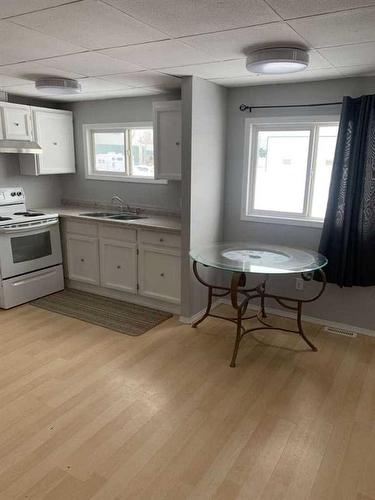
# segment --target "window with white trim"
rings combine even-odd
[[[248,119],[246,125],[245,178],[242,202],[242,219],[275,222],[310,224],[319,226],[323,223],[325,215],[338,130],[339,118],[322,116],[308,119],[296,117],[252,120]]]
[[[154,181],[153,127],[151,123],[136,124],[87,124],[83,126],[85,145],[86,178],[112,180]]]

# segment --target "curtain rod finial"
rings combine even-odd
[[[250,106],[243,104],[242,103],[239,107],[239,109],[242,113],[243,112],[247,110],[251,113],[252,112],[252,108]]]

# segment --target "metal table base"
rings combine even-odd
[[[193,260],[193,270],[194,274],[200,283],[208,288],[208,299],[206,311],[200,319],[191,325],[194,329],[209,316],[229,321],[236,324],[237,328],[236,333],[236,337],[230,367],[235,367],[240,343],[244,336],[251,332],[269,330],[275,330],[289,332],[299,334],[312,351],[317,351],[317,347],[309,340],[304,331],[302,321],[302,310],[303,304],[312,302],[318,299],[323,293],[326,287],[326,276],[322,268],[315,271],[319,276],[321,281],[321,288],[317,294],[313,297],[308,299],[299,299],[266,293],[266,286],[267,278],[262,281],[256,286],[252,288],[246,288],[246,274],[239,272],[233,272],[230,287],[209,284],[199,275],[198,270],[197,261]],[[264,320],[267,318],[265,307],[265,299],[273,299],[280,305],[285,308],[296,312],[297,330],[276,327],[269,324]],[[230,318],[216,314],[211,313],[213,298],[220,298],[226,296],[230,296],[231,305],[236,312],[236,316]],[[249,302],[256,298],[260,299],[260,310],[255,314],[248,316],[246,314]],[[243,321],[256,318],[261,325],[247,329],[243,324]],[[303,281],[312,281],[314,273],[300,273]]]

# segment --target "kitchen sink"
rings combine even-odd
[[[92,212],[90,213],[83,213],[79,214],[82,216],[93,217],[107,217],[112,216],[114,215],[112,211],[112,213],[104,212]]]
[[[123,221],[130,220],[134,220],[147,218],[147,217],[129,213],[119,213],[115,214],[112,212],[91,212],[89,213],[82,213],[79,215],[84,216],[91,217],[104,218],[116,220],[125,220]]]
[[[107,216],[108,219],[119,220],[135,220],[147,218],[147,217],[135,215],[136,214],[119,214],[115,215]]]

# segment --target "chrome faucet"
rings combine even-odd
[[[111,200],[112,204],[118,203],[119,204],[120,212],[123,212],[124,203],[123,199],[116,195],[113,195]]]
[[[113,195],[111,200],[112,204],[118,203],[119,207],[121,213],[125,211],[129,213],[132,213],[139,214],[140,210],[140,209],[137,208],[133,209],[127,204],[125,205],[125,203],[123,199],[117,195]],[[124,211],[124,206],[125,206],[125,210]]]

